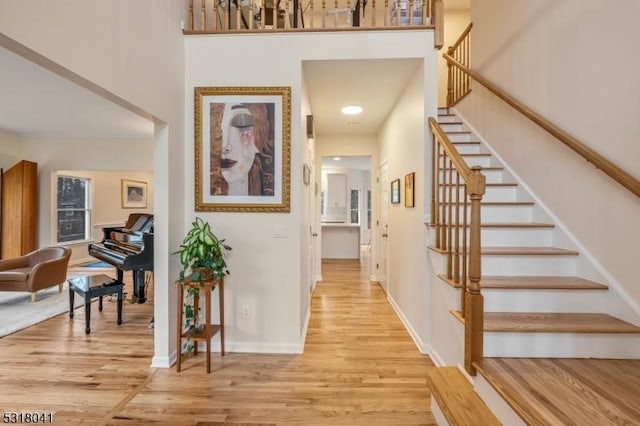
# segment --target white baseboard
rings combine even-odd
[[[431,345],[427,345],[427,352],[428,354],[431,358],[434,363],[437,367],[441,367],[446,365],[443,359]]]
[[[170,356],[153,356],[150,367],[155,368],[170,368],[177,360],[176,351],[173,351]]]
[[[414,342],[419,350],[421,354],[429,354],[429,347],[421,341],[419,336],[399,307],[392,297],[388,293],[387,299],[396,313],[408,332]]]

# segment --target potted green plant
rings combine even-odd
[[[199,217],[197,217],[182,243],[179,250],[173,253],[179,255],[182,268],[180,272],[180,283],[200,283],[213,279],[220,279],[229,274],[226,263],[225,254],[233,249],[226,243],[224,239],[220,239],[212,232],[210,224]],[[193,330],[196,334],[204,330],[204,322],[200,315],[201,307],[193,305],[193,298],[199,294],[199,287],[190,285],[188,289],[188,296],[192,299],[183,304],[183,309],[185,320],[182,331]],[[183,344],[183,352],[189,353],[193,351],[193,343],[189,337]]]
[[[180,280],[201,281],[214,278],[222,278],[229,273],[225,258],[226,252],[233,249],[225,243],[225,239],[219,239],[212,231],[209,223],[197,217],[182,243],[179,250],[173,254],[179,254],[181,263],[183,268],[180,273]]]

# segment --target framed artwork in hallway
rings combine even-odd
[[[399,204],[400,202],[400,179],[396,179],[391,182],[391,203],[394,204]]]
[[[405,207],[410,207],[410,208],[414,207],[414,197],[415,193],[414,186],[415,173],[413,172],[405,175],[405,185],[404,189],[405,195],[405,201],[404,203]]]
[[[195,155],[195,211],[258,212],[290,212],[290,136],[291,104],[289,87],[194,87]]]

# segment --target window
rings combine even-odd
[[[89,232],[90,228],[89,189],[90,180],[86,178],[63,176],[58,176],[57,183],[57,243],[86,240],[90,238]]]
[[[350,223],[355,224],[360,224],[359,218],[360,214],[359,209],[359,189],[351,189],[350,194]]]

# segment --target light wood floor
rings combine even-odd
[[[153,330],[146,327],[152,311],[152,303],[124,306],[124,324],[118,328],[115,323],[115,303],[107,302],[101,314],[94,305],[90,336],[84,335],[84,313],[77,309],[74,321],[70,322],[67,315],[61,315],[31,328],[0,339],[0,410],[11,411],[54,412],[54,423],[63,424],[241,424],[332,424],[336,425],[375,424],[394,425],[435,424],[429,409],[430,397],[426,384],[426,370],[434,365],[428,357],[420,354],[388,303],[385,295],[377,284],[368,282],[368,274],[357,261],[326,261],[323,265],[323,282],[318,283],[312,302],[312,312],[303,355],[263,355],[232,353],[222,358],[217,354],[212,355],[212,373],[206,375],[203,354],[185,361],[181,374],[174,369],[149,369],[153,349]]]

